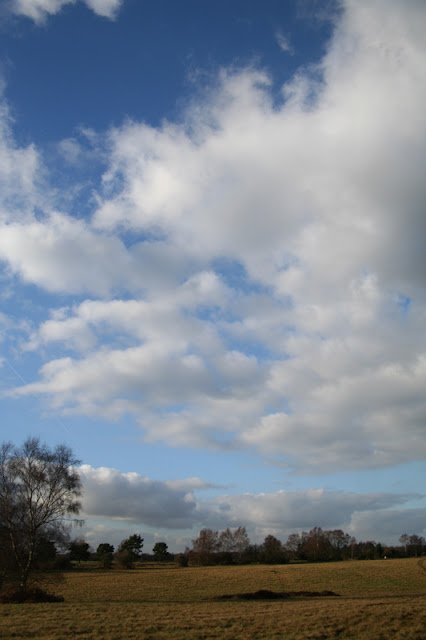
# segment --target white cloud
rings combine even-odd
[[[32,19],[36,22],[42,22],[46,17],[48,15],[56,14],[67,4],[74,4],[76,0],[14,0],[11,5],[13,13],[26,16]]]
[[[424,44],[410,11],[396,3],[385,11],[379,1],[376,5],[349,4],[321,66],[324,82],[318,88],[307,76],[299,76],[285,88],[288,101],[281,109],[274,109],[269,96],[269,77],[256,71],[222,74],[219,85],[206,102],[188,115],[188,127],[166,124],[159,131],[135,122],[112,132],[113,156],[105,181],[123,185],[117,197],[105,200],[95,216],[95,223],[109,228],[127,223],[131,228],[160,229],[173,238],[174,242],[200,256],[230,255],[243,261],[252,277],[277,278],[277,265],[301,269],[306,295],[332,287],[335,295],[360,269],[373,269],[386,284],[408,286],[424,272],[424,255],[412,231],[423,226],[420,203],[425,199],[421,157],[424,152],[419,133],[424,130],[424,89],[419,70],[425,66]],[[317,95],[314,106],[305,107],[313,88]],[[405,256],[407,243],[412,255]],[[401,205],[406,210],[401,220]]]
[[[93,298],[44,320],[26,347],[51,349],[36,381],[15,391],[19,395],[32,393],[48,395],[54,407],[85,414],[117,418],[130,411],[142,425],[146,438],[183,446],[250,447],[265,455],[273,453],[298,471],[378,468],[425,457],[425,318],[425,180],[426,47],[421,26],[426,16],[423,1],[346,1],[325,56],[315,73],[301,71],[283,90],[283,103],[277,106],[271,98],[271,81],[266,72],[250,69],[221,73],[216,86],[188,110],[185,121],[156,128],[130,121],[108,133],[109,160],[92,220],[83,223],[61,213],[3,226],[0,238],[0,256],[20,278],[57,293],[89,293]],[[6,145],[6,162],[19,185],[27,174],[31,194],[35,151]],[[21,174],[16,159],[20,152],[30,168]],[[61,345],[79,353],[58,356]]]
[[[32,19],[37,23],[41,23],[50,15],[58,14],[65,5],[73,4],[78,0],[12,0],[11,11],[17,15],[22,15]],[[84,0],[85,4],[98,15],[108,18],[114,19],[122,3],[122,0]]]
[[[112,19],[116,16],[124,0],[84,0],[88,7],[92,9],[96,14],[102,16]]]
[[[34,283],[52,292],[65,292],[69,293],[91,291],[101,295],[107,295],[118,286],[121,288],[134,287],[137,277],[136,268],[131,257],[118,238],[95,233],[82,221],[57,213],[51,213],[46,219],[41,221],[34,219],[24,224],[10,222],[1,226],[0,243],[0,259],[7,261],[10,269],[19,274],[24,282]],[[140,283],[136,288],[142,288]]]
[[[13,121],[10,115],[8,105],[4,100],[0,100],[0,223],[11,219],[25,221],[31,216],[34,204],[39,203],[37,186],[42,174],[42,166],[38,152],[32,144],[25,147],[19,147],[13,139],[12,130]]]

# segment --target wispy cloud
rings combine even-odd
[[[32,19],[37,23],[41,23],[45,21],[48,16],[56,14],[66,5],[75,4],[79,0],[12,0],[11,6],[11,10],[14,14],[25,16]],[[122,4],[123,0],[82,0],[86,5],[98,15],[104,17],[111,19],[115,18]]]
[[[291,43],[289,36],[285,35],[281,30],[278,30],[275,35],[276,39],[278,45],[282,51],[291,55],[295,54],[294,53],[294,49]]]

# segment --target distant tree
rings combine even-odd
[[[281,541],[272,535],[265,536],[265,538],[261,548],[261,557],[262,561],[268,564],[281,564],[287,561],[284,549]]]
[[[219,551],[227,553],[232,553],[235,549],[235,541],[233,532],[228,528],[221,532],[219,536],[217,546]]]
[[[97,548],[96,554],[100,563],[104,569],[110,569],[112,565],[113,560],[114,546],[108,543],[100,543]]]
[[[118,553],[121,553],[125,551],[130,554],[131,562],[133,562],[141,559],[142,555],[142,551],[144,539],[138,534],[134,534],[121,542],[118,549]]]
[[[249,563],[259,563],[262,559],[262,550],[263,546],[255,544],[250,544],[247,548],[244,553],[244,562]]]
[[[241,562],[245,553],[250,545],[250,541],[245,528],[240,526],[233,531],[229,528],[221,532],[218,539],[217,550],[219,552],[218,557],[218,561],[222,563],[232,563],[236,561]]]
[[[293,533],[289,535],[284,547],[287,555],[290,559],[294,559],[298,558],[300,549],[302,544],[302,540],[300,534],[296,533]]]
[[[153,556],[156,561],[166,561],[170,555],[168,552],[168,545],[164,542],[156,542],[153,548]]]
[[[363,560],[369,560],[381,557],[382,549],[381,545],[377,545],[375,541],[362,541],[357,543],[356,548],[356,558]]]
[[[10,443],[0,444],[0,528],[3,532],[2,538],[3,552],[8,555],[16,570],[21,588],[25,589],[36,561],[37,551],[43,539],[64,545],[68,535],[68,517],[72,515],[76,516],[80,509],[81,482],[77,467],[80,463],[74,456],[70,448],[64,445],[59,445],[51,449],[37,438],[28,438],[20,448]]]
[[[98,557],[100,557],[107,553],[114,553],[114,546],[108,543],[100,543],[97,548],[96,553]]]
[[[125,549],[121,551],[119,549],[115,554],[115,558],[117,561],[123,568],[128,569],[132,569],[134,565],[133,564],[133,557],[130,551],[129,551]]]
[[[183,567],[188,567],[189,562],[188,561],[188,553],[182,553],[175,556],[175,560],[178,566]]]
[[[404,547],[405,554],[411,557],[415,556],[419,556],[423,554],[425,543],[425,539],[421,536],[414,534],[410,535],[406,534],[406,533],[400,536],[399,540]]]
[[[409,540],[409,535],[406,533],[405,533],[400,536],[399,541],[404,547],[405,552],[407,555]]]
[[[315,527],[308,532],[304,532],[301,534],[294,533],[290,534],[284,547],[289,559],[303,559],[313,562],[317,561],[340,560],[351,557],[353,558],[356,541],[340,529],[332,530],[323,530],[319,527]]]
[[[411,555],[415,556],[419,556],[423,555],[425,545],[425,541],[424,537],[414,534],[409,537],[409,544]]]
[[[327,538],[330,543],[332,550],[331,559],[336,560],[341,560],[350,556],[350,552],[351,536],[345,533],[340,529],[325,532]]]
[[[239,559],[241,560],[246,552],[250,545],[250,541],[245,527],[240,526],[233,532],[234,544],[234,550],[237,554]]]
[[[193,546],[192,550],[199,564],[210,564],[213,559],[213,554],[219,549],[219,532],[204,527],[200,532],[198,537],[191,542]]]
[[[307,533],[303,531],[302,536],[301,557],[311,562],[327,561],[333,559],[333,549],[327,532],[323,531],[321,527],[315,527]]]
[[[89,543],[83,540],[76,539],[69,544],[68,548],[69,552],[69,556],[71,560],[78,561],[79,565],[83,561],[89,560],[91,555],[91,551]]]
[[[386,545],[383,549],[383,557],[388,559],[395,558],[401,558],[404,556],[404,552],[402,548],[400,546]]]

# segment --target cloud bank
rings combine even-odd
[[[12,391],[15,396],[41,395],[54,408],[66,413],[115,419],[131,413],[139,423],[145,440],[176,446],[205,447],[222,450],[250,449],[298,472],[376,469],[425,458],[426,382],[426,252],[425,179],[426,48],[422,26],[426,18],[424,1],[346,0],[325,55],[316,68],[302,69],[281,89],[278,100],[272,77],[260,69],[222,70],[214,86],[193,102],[179,122],[166,122],[158,128],[130,120],[106,133],[101,143],[107,166],[99,184],[91,218],[76,218],[41,197],[39,156],[33,147],[17,148],[7,131],[6,114],[0,159],[0,177],[8,186],[2,197],[0,255],[6,273],[20,282],[62,295],[60,306],[54,306],[29,332],[24,347],[44,358],[37,379]],[[61,2],[21,2],[34,19],[60,9]],[[112,12],[119,3],[90,3],[92,10]]]
[[[339,528],[361,540],[373,539],[377,542],[395,542],[402,533],[400,521],[407,530],[424,531],[424,508],[403,508],[407,502],[422,496],[380,493],[363,494],[329,491],[322,489],[299,491],[279,491],[271,493],[232,495],[222,495],[211,499],[200,498],[197,494],[212,487],[196,477],[179,481],[155,482],[136,473],[121,473],[115,469],[101,468],[95,469],[85,464],[80,470],[84,488],[83,510],[87,519],[85,536],[101,542],[99,536],[108,535],[117,543],[125,534],[124,524],[133,530],[147,531],[148,539],[163,534],[165,530],[179,532],[178,530],[193,531],[195,536],[201,528],[206,527],[221,530],[230,527],[245,526],[253,543],[261,543],[266,535],[273,534],[284,542],[291,533],[301,532],[318,525],[326,530]],[[183,551],[177,545],[174,550]]]

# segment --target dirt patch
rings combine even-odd
[[[267,590],[261,590],[251,593],[242,593],[218,596],[216,600],[262,600],[285,599],[295,598],[316,597],[335,597],[340,595],[332,591],[325,590],[320,592],[312,591],[300,591],[278,592]]]
[[[49,593],[38,587],[32,587],[34,588],[18,589],[12,589],[1,594],[0,597],[0,602],[6,604],[39,603],[63,602],[65,600],[62,596]]]

